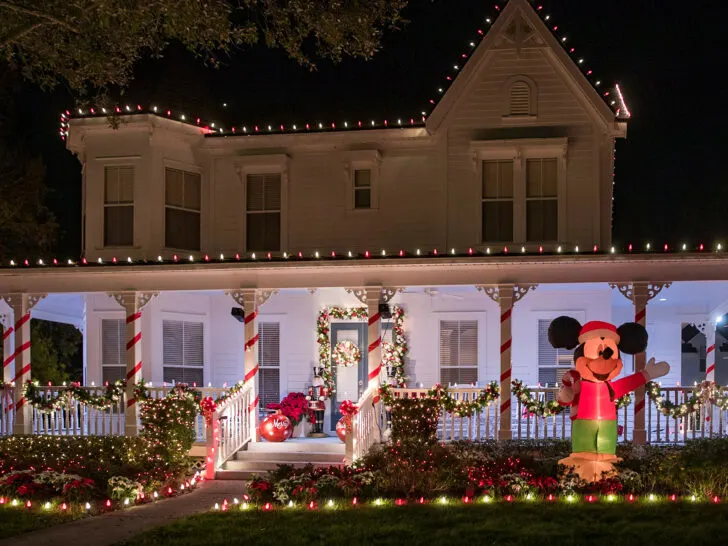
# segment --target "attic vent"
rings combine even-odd
[[[511,86],[510,95],[510,107],[509,114],[513,116],[518,116],[522,115],[526,116],[531,114],[531,91],[529,85],[523,81],[517,81]]]

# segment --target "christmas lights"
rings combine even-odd
[[[76,261],[69,259],[26,259],[20,261],[12,258],[5,262],[0,263],[0,268],[71,267],[127,267],[181,264],[198,261],[193,254],[185,261],[174,255],[167,257],[158,255],[152,258],[122,259],[113,258],[109,261],[105,261],[100,257],[93,259],[81,258]],[[445,258],[461,258],[509,256],[519,259],[504,246],[499,252],[488,247],[480,250],[470,247],[461,251],[452,248],[449,253],[441,253],[434,249],[429,253],[416,249],[413,253],[402,250],[390,253],[385,249],[380,252],[379,260],[409,259],[424,257],[432,259]],[[685,243],[673,245],[663,244],[661,249],[649,243],[642,245],[642,251],[635,250],[641,246],[630,243],[625,246],[623,251],[633,254],[651,255],[655,254],[696,252],[703,253],[707,246],[703,243],[691,247]],[[308,254],[301,252],[293,253],[302,261],[336,261],[346,259],[373,259],[368,250],[358,254],[350,250],[345,252],[335,249],[325,253],[321,252]],[[521,245],[521,255],[525,257],[564,255],[564,245],[548,246],[540,244]],[[233,260],[221,254],[216,258],[203,254],[199,260],[206,263],[255,262],[260,261],[260,257],[253,254],[236,253]],[[615,255],[620,251],[615,245],[611,246],[608,251],[602,250],[596,245],[586,245],[586,249],[576,244],[573,248],[573,254],[586,256],[599,255]],[[276,253],[267,252],[266,259],[272,262],[288,260],[291,256],[289,252],[283,251]],[[720,241],[711,246],[715,253],[722,253],[725,247]]]

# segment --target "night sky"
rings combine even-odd
[[[681,3],[663,0],[614,0],[608,3],[579,0],[556,0],[541,3],[586,63],[604,83],[620,82],[632,114],[626,141],[618,141],[614,211],[614,241],[621,243],[712,243],[728,236],[725,206],[728,201],[728,162],[725,158],[728,94],[722,81],[726,67],[724,22],[728,19],[728,4],[714,0]],[[171,46],[163,59],[143,61],[122,103],[156,105],[230,125],[271,125],[418,117],[470,42],[476,38],[486,16],[494,15],[493,3],[480,0],[412,0],[404,15],[410,22],[399,31],[387,33],[382,51],[370,61],[347,59],[337,66],[323,61],[313,73],[278,52],[259,47],[237,52],[220,69],[207,68],[180,47]],[[46,160],[47,182],[52,189],[51,205],[63,229],[55,252],[59,257],[80,255],[81,186],[79,165],[57,136],[58,113],[74,103],[62,88],[48,94],[27,84],[17,111],[18,136]]]

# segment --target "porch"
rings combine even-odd
[[[314,382],[314,368],[329,367],[335,397],[326,403],[323,431],[333,437],[341,400],[359,401],[360,408],[346,453],[348,461],[358,457],[373,443],[387,438],[389,420],[382,404],[374,403],[379,383],[394,383],[394,397],[422,396],[430,385],[446,384],[454,401],[471,401],[493,380],[501,390],[492,403],[467,416],[443,413],[438,431],[442,441],[495,439],[568,438],[571,434],[568,413],[552,414],[538,410],[554,400],[562,373],[571,367],[571,353],[553,349],[543,340],[549,321],[564,313],[580,321],[607,320],[617,324],[634,320],[646,325],[651,339],[646,353],[625,358],[625,374],[642,368],[648,355],[671,364],[672,372],[661,380],[662,399],[683,405],[700,388],[694,384],[713,375],[719,385],[725,383],[726,333],[717,321],[728,311],[728,267],[715,269],[720,255],[705,255],[690,263],[673,259],[656,268],[657,259],[646,262],[641,257],[555,260],[543,256],[540,265],[508,259],[435,262],[408,260],[395,266],[382,259],[375,267],[360,261],[281,268],[277,264],[225,266],[201,265],[176,268],[172,266],[108,267],[104,280],[82,267],[73,276],[32,269],[8,279],[10,291],[3,296],[5,381],[0,408],[0,434],[102,435],[138,433],[136,384],[143,381],[150,397],[164,396],[176,382],[188,383],[219,403],[211,428],[201,414],[195,423],[196,455],[207,453],[217,470],[249,443],[255,443],[260,409],[292,392],[307,392]],[[29,402],[21,386],[31,377],[29,317],[75,324],[83,333],[84,370],[82,396],[68,396],[69,386],[40,387],[35,394],[55,407]],[[619,412],[620,440],[640,442],[677,441],[726,434],[725,410],[704,403],[698,411],[666,418],[653,401],[639,392]],[[391,353],[383,354],[380,340],[391,345],[396,343],[392,311],[402,309],[405,345],[400,384]],[[361,358],[355,366],[331,365],[331,350],[339,340],[349,340],[360,348]],[[126,380],[118,399],[100,408],[78,400],[102,395],[115,380]],[[232,273],[245,271],[249,278],[280,288],[224,288],[241,283],[229,280]],[[630,281],[624,265],[631,260],[661,282]],[[515,378],[528,387],[530,402],[510,392]],[[138,289],[123,290],[134,271]],[[360,310],[356,316],[339,315],[331,310]],[[12,287],[22,276],[24,291]],[[371,274],[381,280],[372,286]]]

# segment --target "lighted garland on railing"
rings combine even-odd
[[[438,401],[442,409],[460,417],[469,417],[478,412],[493,404],[500,394],[500,388],[497,382],[494,381],[490,383],[471,400],[456,400],[449,391],[448,387],[437,384],[425,394],[420,396],[412,397],[418,399],[428,399]],[[386,406],[392,406],[399,398],[394,396],[391,386],[383,385],[380,389],[380,397]]]
[[[28,381],[24,387],[24,396],[29,404],[41,413],[52,413],[58,410],[68,408],[74,400],[80,404],[101,410],[107,409],[122,400],[126,385],[126,381],[118,381],[103,387],[104,391],[99,395],[92,394],[87,387],[83,387],[78,383],[73,383],[66,387],[55,397],[42,395],[45,389],[36,382]],[[189,388],[186,384],[178,384],[170,390],[167,396],[178,396],[182,393],[199,403],[201,395],[197,390]],[[135,386],[135,397],[142,402],[151,399],[145,383],[142,381]]]
[[[702,405],[710,403],[722,410],[728,409],[728,394],[720,394],[719,388],[713,382],[703,381],[698,390],[683,402],[677,403],[672,402],[664,397],[661,392],[661,387],[656,382],[648,382],[645,388],[647,396],[652,400],[658,410],[667,417],[676,419],[699,412]]]
[[[404,332],[404,309],[399,306],[394,306],[393,311],[392,335],[393,343],[386,342],[382,343],[382,366],[386,369],[391,368],[394,373],[393,380],[397,387],[404,387],[406,383],[405,360],[408,350],[407,343]]]
[[[528,414],[544,418],[555,416],[560,414],[567,408],[560,405],[556,400],[548,401],[541,401],[534,398],[530,390],[524,386],[523,381],[516,379],[511,382],[513,395],[515,395]],[[618,410],[632,403],[632,399],[629,393],[615,400],[615,405]]]

